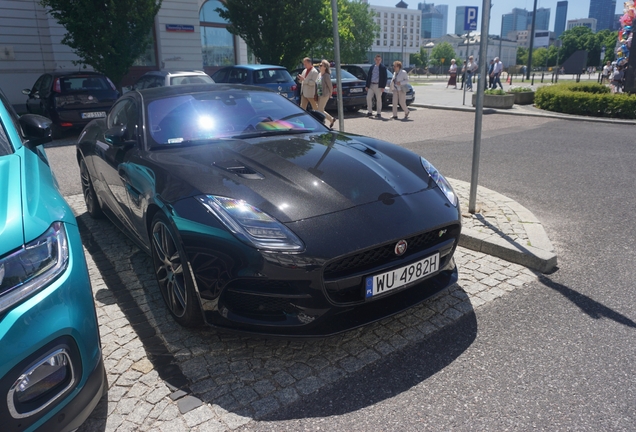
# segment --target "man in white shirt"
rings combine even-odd
[[[602,69],[601,80],[601,84],[609,83],[609,79],[611,71],[611,64],[608,60]]]
[[[503,87],[500,80],[501,73],[503,72],[503,64],[500,60],[499,57],[495,57],[494,61],[494,65],[492,75],[492,84],[491,88],[496,89],[498,83],[498,85],[503,91]]]

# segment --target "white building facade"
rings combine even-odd
[[[254,62],[248,55],[248,50],[244,41],[227,32],[227,24],[214,10],[222,6],[219,0],[163,0],[162,6],[155,19],[153,31],[153,44],[146,54],[131,69],[123,84],[128,84],[147,71],[162,69],[170,70],[191,69],[204,70],[209,73],[225,65]],[[21,93],[22,88],[30,88],[42,73],[58,70],[77,70],[81,67],[72,63],[78,59],[69,47],[60,43],[66,30],[42,8],[37,0],[1,0],[0,5],[0,86],[11,102],[19,107],[26,99]]]
[[[594,18],[584,18],[581,19],[568,20],[566,26],[566,30],[569,30],[575,27],[580,27],[582,26],[590,28],[595,34],[597,27],[597,20]]]
[[[380,54],[383,58],[383,64],[390,64],[396,60],[400,60],[405,67],[409,65],[409,59],[411,54],[419,53],[420,48],[421,10],[409,9],[404,2],[400,2],[396,7],[388,7],[369,5],[375,16],[374,20],[380,29],[373,43],[371,48],[367,53],[367,60],[372,63],[376,54]]]

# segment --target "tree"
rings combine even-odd
[[[341,63],[360,63],[366,60],[367,52],[372,45],[380,28],[374,21],[374,14],[367,3],[363,3],[359,0],[338,0],[338,27]],[[325,25],[330,31],[330,36],[318,41],[313,51],[315,56],[328,59],[334,59],[334,49],[332,11],[330,0],[323,0],[324,4],[323,10]]]
[[[434,62],[434,64],[443,66],[450,65],[450,60],[456,57],[455,52],[451,44],[447,42],[443,42],[438,44],[432,49],[431,54],[431,58]]]
[[[61,42],[71,47],[80,60],[73,63],[77,65],[90,65],[97,71],[103,73],[120,86],[123,78],[133,64],[147,49],[151,41],[150,35],[155,17],[161,6],[162,0],[80,0],[40,0],[41,6],[49,8],[48,13],[60,23],[68,31]]]
[[[413,54],[411,54],[410,59],[410,63],[415,65],[416,67],[420,67],[424,68],[428,66],[429,62],[429,54],[427,50],[423,47],[420,47],[420,49],[419,53]]]
[[[524,47],[519,47],[517,48],[516,57],[516,64],[519,65],[527,65],[528,59],[528,49]],[[534,57],[534,52],[533,55]]]
[[[311,54],[311,49],[316,46],[317,41],[325,40],[332,32],[325,19],[324,10],[325,0],[299,0],[291,2],[284,0],[226,0],[223,8],[216,9],[219,15],[230,23],[228,30],[243,39],[261,63],[281,65],[291,69],[297,65],[303,57]]]

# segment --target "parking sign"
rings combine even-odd
[[[477,29],[478,7],[465,7],[464,22],[464,31],[476,31]]]

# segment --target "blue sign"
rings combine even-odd
[[[465,7],[464,22],[464,31],[477,31],[478,7]]]
[[[166,24],[166,31],[171,32],[194,32],[194,25],[173,24]]]

